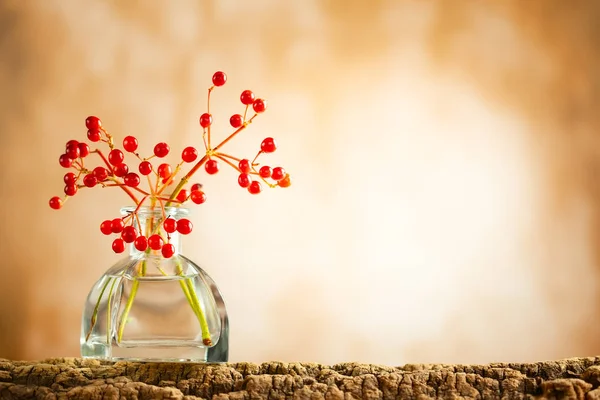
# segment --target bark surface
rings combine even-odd
[[[329,366],[319,364],[270,362],[258,365],[249,363],[214,364],[113,362],[64,358],[31,362],[0,359],[0,399],[212,399],[216,400],[293,399],[330,400],[415,398],[464,399],[514,399],[531,398],[600,400],[600,357],[591,357],[525,364],[519,363],[476,365],[437,365],[411,364],[400,367],[347,363]]]

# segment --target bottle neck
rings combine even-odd
[[[166,208],[164,215],[161,209],[155,210],[150,210],[145,208],[141,208],[132,219],[132,224],[136,229],[138,236],[144,236],[149,241],[156,238],[156,234],[161,238],[163,244],[171,244],[174,248],[174,255],[181,254],[182,246],[182,235],[176,231],[170,233],[165,230],[165,219],[176,222],[180,219],[186,217],[188,213],[186,209],[174,208]],[[145,251],[138,251],[133,241],[130,246],[130,254],[133,256],[139,256],[143,254],[147,256],[157,256],[162,257],[162,249],[152,250],[149,245]],[[125,216],[130,215],[133,211],[129,208],[121,210]]]

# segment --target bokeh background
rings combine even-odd
[[[252,196],[237,186],[235,171],[226,169],[214,176],[201,175],[209,201],[192,209],[195,231],[184,241],[185,254],[203,265],[221,287],[231,317],[231,361],[311,361],[329,363],[356,361],[397,365],[409,362],[467,362],[524,361],[600,354],[600,3],[595,1],[397,1],[309,0],[201,1],[1,0],[0,5],[0,185],[2,199],[0,231],[0,358],[25,359],[79,355],[80,310],[91,285],[119,258],[110,249],[111,239],[99,233],[99,222],[116,216],[128,199],[115,189],[83,190],[58,213],[47,206],[49,197],[62,194],[64,170],[56,163],[67,139],[85,139],[84,117],[96,114],[117,138],[135,134],[146,154],[159,141],[168,141],[176,154],[186,145],[202,146],[198,117],[205,109],[211,74],[220,69],[230,76],[226,85],[213,93],[214,136],[227,136],[229,115],[241,111],[238,94],[246,88],[269,100],[269,110],[226,149],[231,155],[252,156],[265,136],[274,136],[280,146],[269,162],[282,165],[293,174],[293,187]]]

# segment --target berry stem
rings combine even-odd
[[[220,156],[228,158],[238,162],[238,164],[241,160],[241,159],[230,155],[225,153],[217,153],[213,154],[216,156]]]
[[[241,171],[238,166],[233,163],[226,158],[221,155],[221,154],[218,153],[213,155],[217,158],[218,158],[229,165],[237,171],[241,173]]]
[[[190,295],[193,301],[194,307],[197,312],[196,313],[200,326],[202,334],[203,344],[208,346],[212,344],[211,336],[208,325],[206,319],[199,302],[195,288],[190,278],[186,279],[186,284],[190,292]]]
[[[149,189],[150,187],[151,195],[154,196],[155,192],[155,191],[152,184],[151,180],[150,175],[148,175],[146,176],[147,180]]]
[[[208,90],[207,103],[207,112],[210,116],[210,101],[211,93],[215,86],[211,86]],[[211,147],[211,125],[213,124],[209,124],[207,130],[207,139],[208,145],[207,149],[210,149]]]
[[[104,127],[101,127],[100,129],[106,136],[106,142],[111,150],[114,149],[113,137],[106,131]]]
[[[218,145],[213,149],[212,150],[213,153],[216,152],[224,145],[228,142],[240,132],[248,126],[258,114],[254,114],[248,121],[244,122],[244,124],[225,139]]]
[[[169,199],[165,205],[167,208],[172,202],[176,201],[175,199],[180,191],[183,187],[188,182],[191,177],[208,159],[208,155],[204,155],[198,163],[197,162],[191,170],[182,178],[176,187],[173,191]]]
[[[151,194],[146,191],[138,187],[133,187],[131,188],[137,191],[145,196],[149,196]]]
[[[127,318],[133,304],[139,285],[139,280],[135,277],[132,285],[130,294],[125,307],[122,314],[121,319],[118,330],[117,339],[118,344],[121,342]]]
[[[204,129],[203,132],[202,136],[204,145],[206,151],[208,151],[209,147],[208,142],[207,144],[207,139],[206,134],[207,136],[206,129]]]
[[[156,174],[156,179],[154,187],[154,193],[156,194],[158,191],[158,189],[161,177],[160,179],[160,177],[157,172]]]
[[[121,187],[128,190],[130,188],[123,183],[120,183],[119,181],[114,178],[107,178],[116,183],[112,184],[105,184],[104,187]],[[136,187],[131,188],[137,191],[146,196],[148,196],[151,194],[141,189],[137,187]],[[137,205],[139,202],[138,200],[134,199]],[[84,185],[80,187],[85,187],[85,185]]]
[[[169,206],[174,200],[177,196],[180,191],[194,174],[208,159],[210,155],[214,155],[217,151],[234,137],[248,126],[258,114],[255,114],[239,128],[237,129],[213,149],[209,149],[206,155],[201,158],[180,181],[170,196],[169,200],[165,206]]]
[[[90,152],[91,153],[97,153],[101,158],[103,160],[109,171],[112,171],[112,167],[104,155],[101,150],[97,149]]]
[[[192,280],[186,277],[185,282],[181,281],[180,282],[183,291],[198,319],[200,326],[202,334],[203,343],[208,346],[212,344],[211,336],[210,333],[206,318],[199,303],[199,301]],[[179,257],[176,262],[177,266],[177,270],[178,274],[183,276],[183,271]]]
[[[140,208],[144,202],[148,197],[150,195],[146,195],[146,196],[142,198],[142,199],[138,204],[136,208],[131,214],[132,215],[137,215],[138,212]]]
[[[111,339],[110,336],[112,332],[112,327],[111,320],[112,322],[111,313],[112,313],[111,302],[112,294],[117,280],[114,278],[112,278],[113,280],[108,296],[107,301],[107,328],[108,326],[107,333],[107,343],[111,343]]]
[[[91,319],[90,323],[90,327],[88,332],[86,336],[86,341],[88,340],[97,321],[97,315],[99,307],[101,300],[102,299],[106,288],[110,282],[110,281],[114,279],[115,278],[109,278],[104,284],[102,288],[94,309]]]
[[[132,286],[130,294],[125,307],[121,316],[121,320],[119,325],[117,337],[117,342],[119,343],[121,342],[125,326],[128,316],[133,304],[137,291],[139,287],[139,282],[138,277],[134,277]],[[141,270],[139,274],[140,278],[146,275],[146,259],[144,259],[141,264]],[[149,253],[150,248],[145,252]]]
[[[206,319],[199,302],[192,280],[190,278],[186,278],[179,281],[180,285],[185,296],[193,311],[198,319],[202,333],[203,343],[208,346],[212,344],[211,335]],[[184,276],[183,269],[179,258],[176,259],[177,273],[180,276]],[[164,276],[169,276],[160,266],[158,269]]]
[[[254,163],[263,152],[262,150],[259,150],[257,154],[253,160],[252,161],[251,163],[253,170],[255,165],[259,165]]]
[[[181,204],[182,202],[176,199],[171,200],[170,198],[164,197],[155,197],[156,200],[168,202],[169,201],[171,201],[178,204]]]
[[[135,203],[135,204],[139,204],[139,202],[135,195],[127,188],[129,187],[118,185],[122,188],[121,189],[125,191]],[[108,161],[103,154],[101,150],[97,149],[93,151],[91,151],[96,153],[100,156],[107,166],[109,171],[112,171],[112,168]]]
[[[160,195],[164,190],[167,186],[168,187],[173,180],[173,179],[181,169],[181,163],[177,164],[175,169],[168,179],[167,180],[163,185],[156,193],[156,195]]]

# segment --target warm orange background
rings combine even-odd
[[[4,0],[0,2],[0,145],[1,207],[0,358],[29,359],[56,356],[77,356],[81,305],[91,285],[118,257],[97,227],[105,218],[114,218],[128,199],[114,189],[82,191],[59,212],[48,209],[47,199],[62,192],[62,169],[56,161],[67,139],[85,139],[84,118],[95,113],[115,136],[137,135],[146,154],[158,140],[167,140],[176,153],[189,144],[202,146],[197,118],[205,110],[207,89],[214,70],[227,71],[228,85],[214,92],[215,135],[226,136],[228,115],[241,110],[237,96],[246,87],[269,100],[269,111],[227,149],[234,155],[250,156],[265,136],[275,136],[280,148],[270,159],[293,172],[294,187],[251,196],[237,186],[235,173],[229,169],[210,177],[203,175],[209,202],[194,209],[195,232],[184,243],[187,256],[201,263],[219,284],[232,317],[231,360],[263,361],[273,359],[333,363],[352,360],[375,363],[520,361],[600,354],[600,164],[600,3],[596,1],[300,1],[148,1]]]

